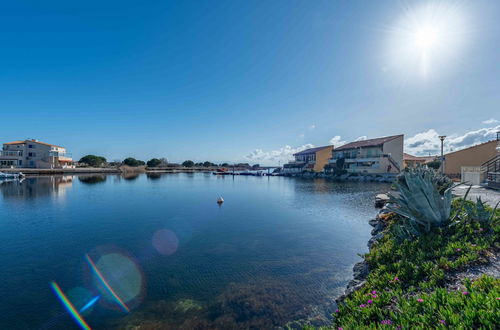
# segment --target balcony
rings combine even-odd
[[[50,151],[49,154],[50,157],[55,157],[71,159],[72,158],[72,154],[71,153],[61,152],[54,151]]]
[[[5,157],[11,157],[15,158],[22,157],[23,155],[22,151],[9,151],[4,150],[0,151],[0,156]]]

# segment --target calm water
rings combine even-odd
[[[209,174],[167,174],[159,176],[122,177],[118,176],[74,176],[29,178],[21,183],[0,183],[0,259],[2,267],[0,290],[0,329],[77,329],[76,324],[63,307],[51,288],[50,281],[55,281],[78,310],[97,298],[82,314],[88,325],[98,329],[123,328],[141,325],[144,329],[241,328],[273,328],[306,320],[318,324],[325,322],[334,309],[333,299],[342,292],[352,273],[352,265],[360,259],[357,254],[365,252],[371,229],[367,221],[377,213],[373,206],[375,193],[386,191],[388,185],[363,183],[336,183],[328,181],[277,177],[220,177]],[[220,194],[226,202],[220,208],[215,202]],[[103,280],[97,276],[96,268]]]

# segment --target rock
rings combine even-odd
[[[377,242],[377,241],[383,237],[383,234],[381,233],[379,233],[373,236],[372,237],[368,242],[367,246],[370,248],[371,248],[373,244]]]
[[[369,220],[369,224],[374,227],[378,225],[380,221],[380,220],[376,218],[374,219]]]
[[[386,194],[377,194],[375,198],[375,206],[378,207],[383,207],[389,200],[389,196]]]
[[[365,261],[361,261],[361,262],[356,263],[353,268],[353,275],[355,280],[364,280],[368,276],[369,270],[369,266]]]
[[[381,221],[380,220],[376,226],[375,225],[371,232],[371,236],[372,234],[373,236],[378,234],[385,228],[385,224]]]
[[[366,281],[352,280],[348,285],[343,295],[336,299],[336,303],[338,304],[344,301],[345,298],[354,292],[358,290],[365,285]]]

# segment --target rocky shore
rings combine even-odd
[[[345,298],[362,287],[365,283],[370,270],[369,266],[367,262],[363,260],[363,261],[356,263],[353,268],[353,279],[349,282],[343,295],[336,299],[337,304],[341,303]],[[385,229],[386,225],[384,218],[390,211],[384,206],[379,212],[375,218],[370,220],[369,223],[373,228],[371,232],[372,237],[370,239],[367,244],[369,249],[380,239],[381,239],[383,235],[382,231]]]
[[[450,290],[456,290],[464,287],[464,282],[465,278],[475,280],[484,275],[488,275],[496,278],[500,278],[500,259],[498,250],[492,250],[479,262],[459,271],[447,274],[446,279],[447,284],[446,287]],[[342,303],[346,297],[363,287],[370,272],[370,268],[367,262],[364,260],[355,264],[353,268],[353,278],[348,284],[343,294],[335,300],[337,304]],[[385,204],[375,218],[370,220],[369,223],[373,228],[371,232],[372,236],[368,242],[368,248],[371,249],[374,244],[384,236],[382,232],[386,227],[385,219],[390,212]]]

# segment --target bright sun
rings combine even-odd
[[[415,45],[423,51],[427,51],[431,49],[437,42],[439,38],[439,34],[437,29],[431,26],[428,26],[420,28],[415,32],[414,39],[415,37]]]
[[[462,5],[453,0],[444,0],[438,1],[430,0],[412,8],[408,7],[404,8],[403,14],[394,26],[389,30],[391,38],[390,39],[389,53],[391,57],[389,65],[383,68],[392,68],[394,72],[410,74],[414,72],[424,78],[434,75],[437,70],[441,70],[448,65],[462,53],[460,48],[464,43],[466,36],[471,34],[466,30],[465,11]]]

